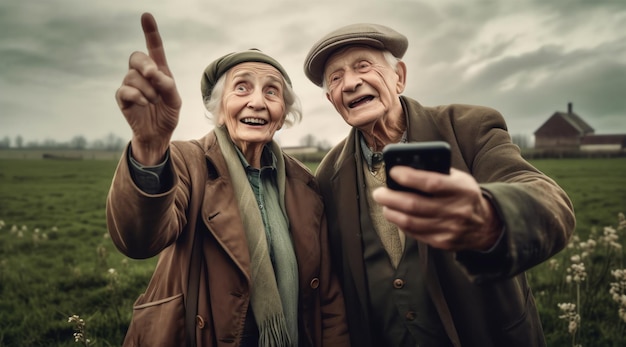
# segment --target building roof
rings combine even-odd
[[[572,110],[572,103],[568,103],[568,111],[566,112],[557,111],[545,122],[535,131],[535,134],[540,133],[543,127],[552,124],[554,127],[555,120],[560,119],[564,121],[569,125],[577,132],[581,135],[590,134],[594,133],[594,129]],[[555,123],[558,124],[558,122]]]
[[[594,129],[588,124],[579,116],[575,113],[556,112],[555,115],[562,117],[570,124],[582,134],[593,133]]]

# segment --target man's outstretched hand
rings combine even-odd
[[[397,225],[405,234],[433,247],[449,251],[485,251],[493,247],[501,235],[503,227],[492,205],[484,195],[475,179],[467,173],[451,168],[449,175],[403,167],[396,167],[390,170],[390,175],[401,185],[429,193],[431,196],[392,190],[386,187],[377,188],[373,193],[374,200],[383,206],[383,214],[387,220]]]

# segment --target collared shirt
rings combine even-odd
[[[263,149],[260,169],[255,168],[250,165],[237,147],[236,149],[259,207],[265,230],[272,263],[274,263],[274,256],[272,251],[270,234],[273,228],[282,228],[286,230],[288,226],[286,215],[283,212],[280,203],[280,198],[277,181],[277,171],[276,167],[277,159],[273,153],[266,144]]]
[[[370,172],[374,172],[378,171],[383,164],[383,157],[382,152],[374,152],[368,145],[363,134],[359,131],[358,133],[360,138],[360,143],[363,156],[369,168]],[[400,143],[407,143],[407,131],[405,130],[403,134]]]

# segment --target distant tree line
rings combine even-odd
[[[326,140],[318,140],[315,136],[311,134],[307,134],[302,138],[300,140],[300,145],[303,147],[316,147],[321,151],[327,151],[333,146]]]
[[[324,140],[318,140],[315,136],[311,134],[306,134],[300,141],[300,145],[304,147],[316,147],[322,151],[328,151],[332,146],[328,141]],[[533,148],[532,139],[529,135],[523,134],[514,134],[511,141],[522,149]]]
[[[532,148],[535,146],[533,145],[531,137],[525,134],[513,134],[511,137],[512,142],[517,145],[520,149],[527,149]]]
[[[118,151],[124,148],[128,140],[112,133],[110,133],[103,138],[90,141],[84,136],[80,135],[75,136],[68,141],[62,142],[52,139],[46,139],[42,141],[26,141],[21,135],[17,135],[13,140],[7,136],[0,140],[0,149],[8,149],[12,148],[21,149],[74,149],[81,150],[88,149]],[[320,140],[311,134],[306,134],[300,141],[300,145],[304,147],[317,147],[322,153],[327,151],[333,146],[326,140]],[[530,136],[519,134],[514,134],[511,141],[523,149],[532,148],[532,142]]]
[[[112,133],[110,133],[103,138],[90,141],[84,136],[80,135],[75,136],[68,141],[62,142],[52,139],[47,139],[40,141],[34,140],[26,141],[22,135],[17,135],[13,140],[8,136],[6,136],[0,140],[0,149],[66,149],[85,150],[90,149],[97,150],[118,151],[123,149],[127,143],[128,140]]]

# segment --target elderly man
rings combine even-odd
[[[402,94],[407,84],[407,66],[401,59],[409,46],[406,37],[390,28],[374,24],[354,24],[337,29],[315,43],[306,57],[304,69],[308,78],[324,90],[327,98],[352,130],[323,160],[316,173],[326,205],[333,261],[342,278],[352,343],[356,346],[544,346],[545,340],[537,309],[524,272],[559,252],[567,243],[575,226],[573,207],[565,192],[552,180],[523,159],[518,148],[511,142],[503,116],[491,108],[457,104],[427,108]],[[401,185],[428,193],[418,194],[388,189],[380,153],[387,144],[421,141],[446,141],[451,147],[452,168],[449,175],[413,169],[403,166],[390,169],[390,176]]]

